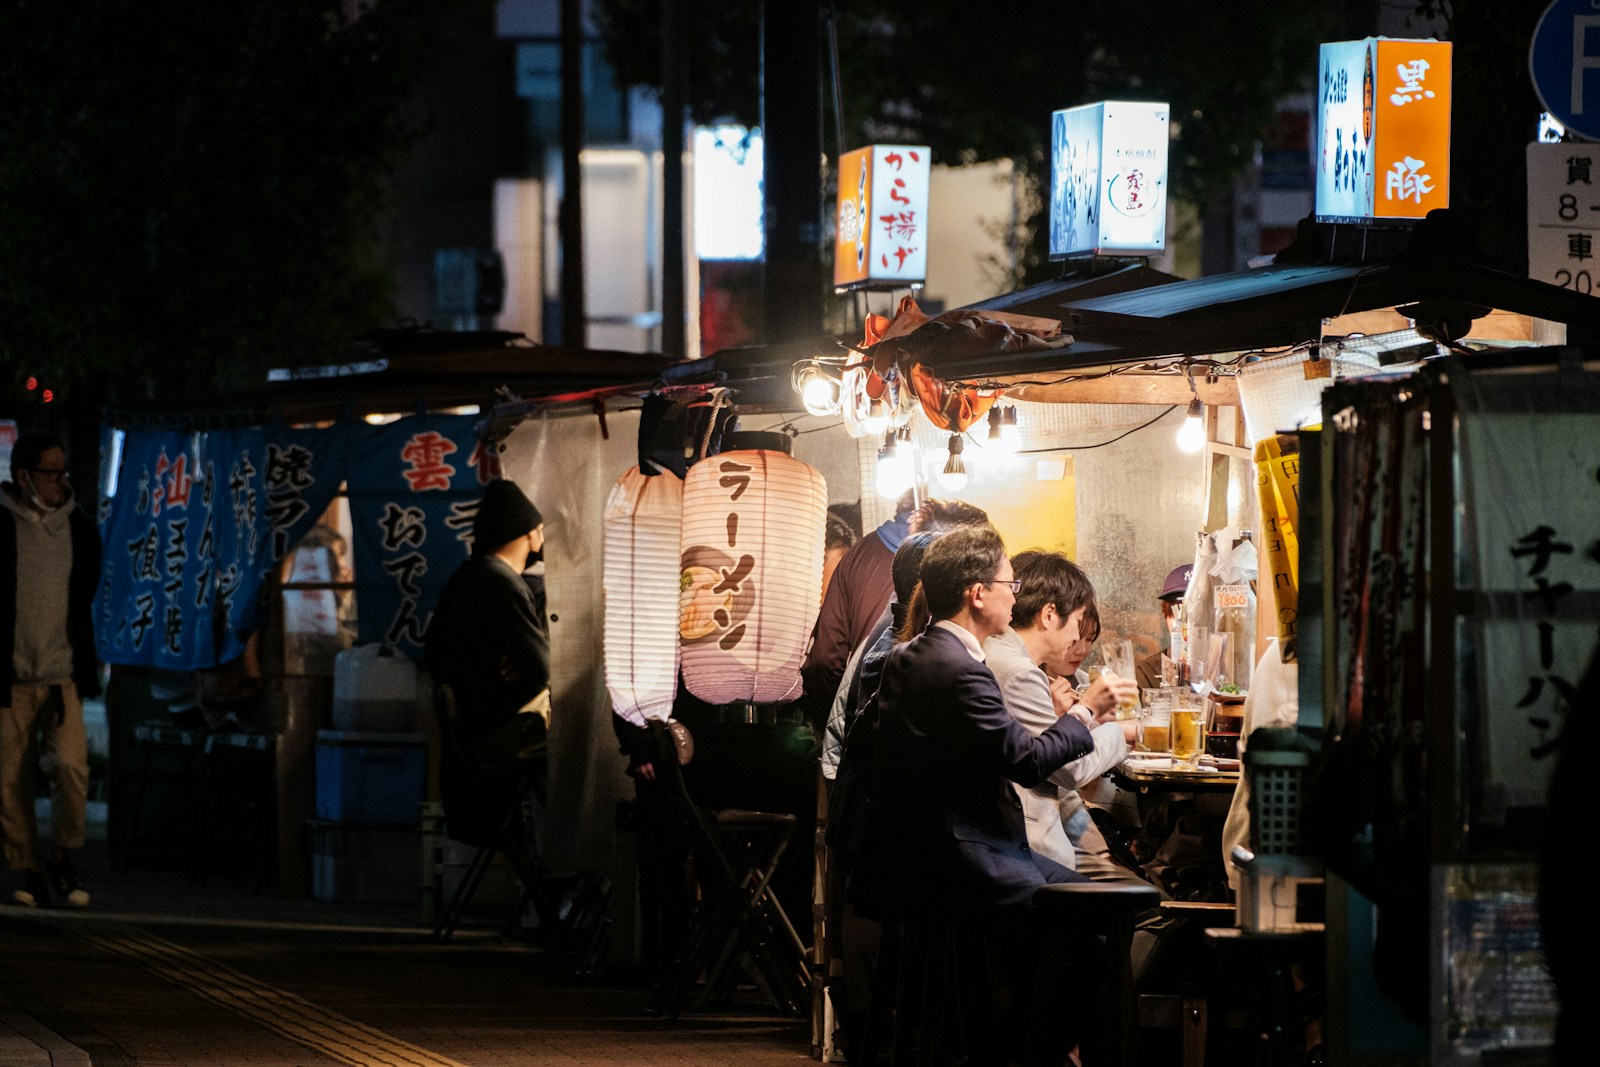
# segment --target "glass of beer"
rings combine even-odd
[[[1123,640],[1110,645],[1105,651],[1105,668],[1125,679],[1131,680],[1135,679],[1135,655],[1133,641]],[[1136,718],[1140,706],[1137,695],[1130,699],[1119,701],[1116,711],[1116,719],[1121,720]]]
[[[1171,713],[1171,738],[1174,764],[1192,768],[1198,765],[1198,758],[1204,749],[1205,736],[1204,709],[1197,707],[1175,707]]]
[[[1168,705],[1147,710],[1141,726],[1140,739],[1141,746],[1147,751],[1155,753],[1165,753],[1171,751],[1171,707]]]

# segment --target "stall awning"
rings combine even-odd
[[[1147,362],[1160,359],[1277,348],[1320,339],[1324,320],[1354,312],[1394,307],[1420,323],[1438,323],[1459,338],[1470,321],[1496,308],[1568,325],[1571,344],[1600,342],[1600,300],[1462,259],[1437,257],[1361,265],[1297,264],[1272,266],[1066,301],[1058,311],[1073,344],[1058,350],[950,358],[931,353],[924,365],[946,380],[982,380]]]

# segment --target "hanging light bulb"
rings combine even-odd
[[[948,446],[949,457],[940,477],[940,484],[947,491],[958,492],[967,486],[969,478],[962,456],[964,448],[964,437],[957,432],[949,437]]]
[[[1021,443],[1020,427],[1016,406],[1007,404],[1002,414],[1001,433],[1002,440],[1008,452],[1015,452],[1020,449]]]
[[[870,401],[867,415],[861,422],[862,428],[867,434],[872,435],[883,433],[888,429],[890,416],[887,404],[881,397]]]
[[[987,437],[986,447],[996,453],[1001,454],[1015,453],[1020,445],[1020,429],[1014,408],[1008,404],[1004,406],[997,404],[989,408],[988,419],[989,431]]]
[[[912,486],[915,476],[913,449],[909,440],[909,429],[902,438],[897,431],[891,431],[887,434],[884,447],[879,451],[877,464],[876,489],[880,496],[892,500],[897,499]]]
[[[801,396],[802,403],[810,414],[823,416],[839,414],[842,389],[841,382],[815,365],[801,368],[795,375],[795,384]]]
[[[1002,434],[1003,416],[999,405],[990,406],[987,417],[988,429],[986,447],[999,450],[1002,446]]]
[[[1200,451],[1205,446],[1204,406],[1197,396],[1189,402],[1185,419],[1176,436],[1176,443],[1183,452],[1193,453]]]

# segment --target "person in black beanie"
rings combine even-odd
[[[549,649],[547,634],[523,574],[529,555],[543,551],[544,527],[540,511],[514,482],[499,479],[488,484],[474,520],[472,556],[447,580],[425,636],[425,661],[436,687],[448,684],[454,692],[458,718],[455,727],[464,748],[484,765],[542,760],[548,723]],[[475,845],[489,832],[488,815],[453,801],[469,793],[452,782],[452,768],[442,763],[440,787],[450,837]]]

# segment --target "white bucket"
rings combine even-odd
[[[415,730],[417,715],[417,669],[408,657],[395,653],[391,647],[368,643],[343,650],[335,657],[333,705],[332,709],[333,729],[341,731],[385,733],[406,733]]]

